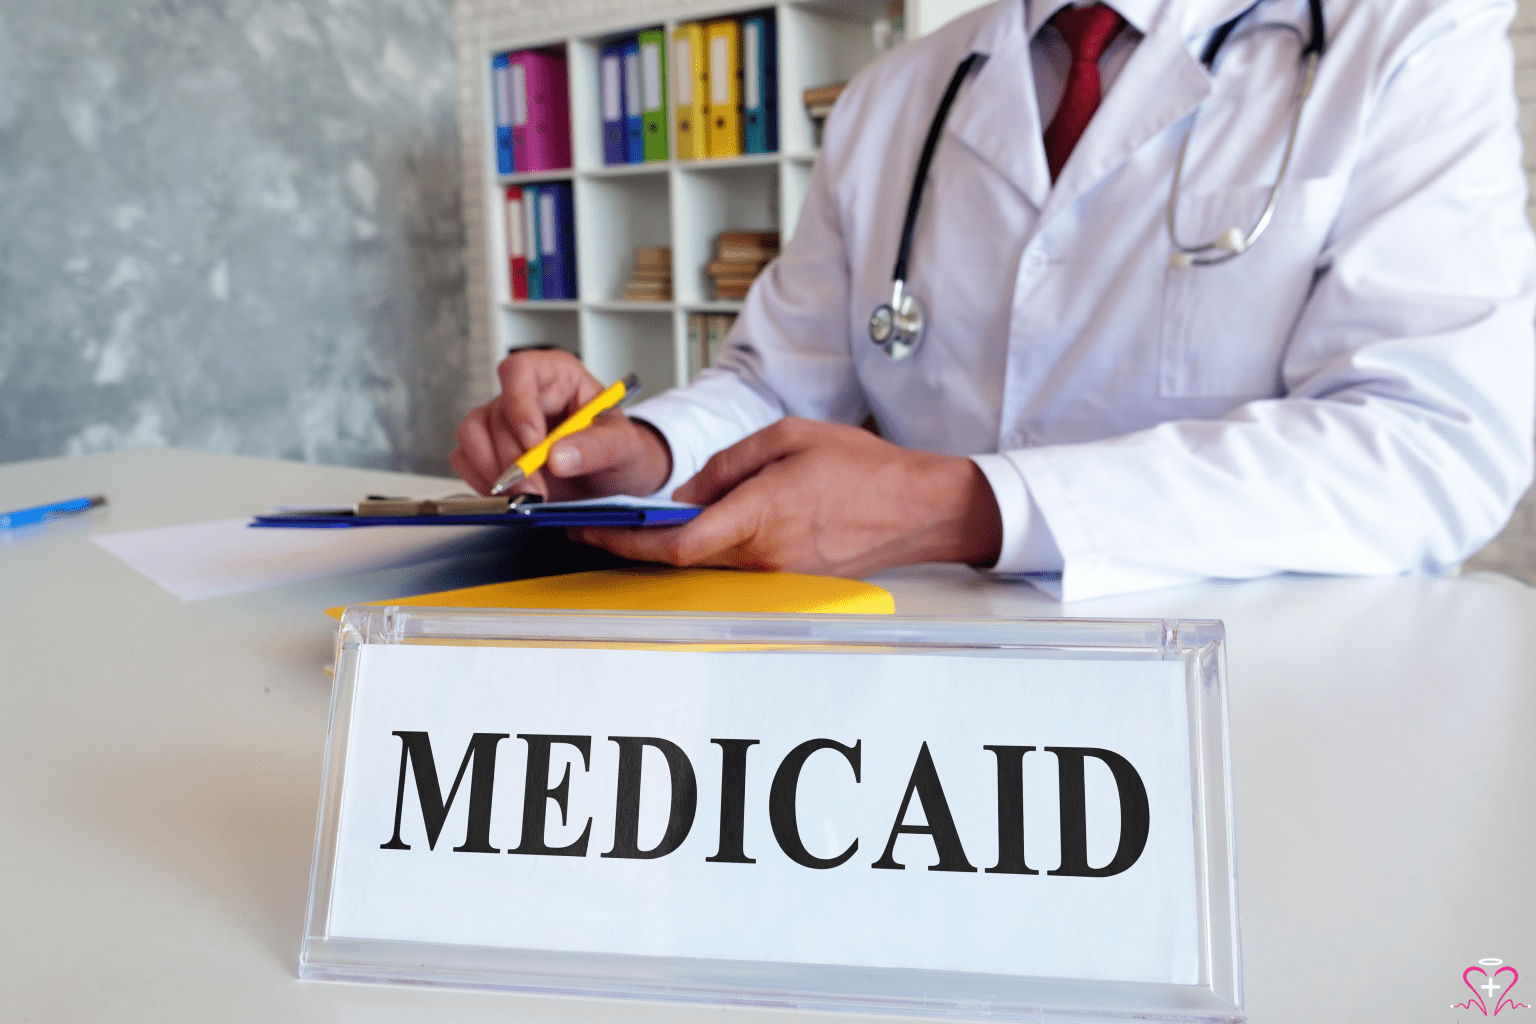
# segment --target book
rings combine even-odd
[[[707,314],[705,318],[705,366],[716,365],[725,347],[729,334],[735,323],[737,316],[729,314]]]
[[[493,81],[492,91],[495,132],[497,166],[499,174],[512,174],[515,170],[513,143],[510,54],[499,54],[494,56],[492,61]]]
[[[540,187],[531,185],[523,186],[523,199],[525,218],[527,225],[526,236],[527,256],[526,273],[530,300],[541,300],[545,298],[543,283],[542,261],[539,249],[541,237],[538,220]]]
[[[602,48],[600,59],[600,98],[603,129],[604,163],[610,165],[627,163],[627,143],[625,134],[624,107],[624,84],[622,66],[623,57],[621,44],[615,43]]]
[[[771,14],[747,17],[741,22],[743,151],[748,154],[777,152],[778,148],[778,96],[776,22]]]
[[[681,160],[700,159],[709,156],[708,139],[708,76],[704,45],[704,31],[701,23],[691,22],[679,25],[674,31],[672,61],[677,133],[677,157]]]
[[[714,158],[736,156],[742,154],[740,32],[739,23],[732,18],[707,22],[706,29],[708,52],[709,100],[708,113],[708,154]]]
[[[574,300],[578,297],[575,276],[574,228],[571,184],[566,181],[541,186],[538,191],[538,205],[539,251],[544,299],[552,300]]]
[[[644,163],[644,131],[643,126],[639,47],[637,38],[631,37],[622,43],[624,79],[624,108],[626,159],[628,163]]]
[[[510,56],[512,93],[513,141],[517,172],[534,172],[569,168],[571,164],[569,104],[566,57],[535,50],[513,52]]]
[[[665,161],[669,160],[667,95],[666,52],[665,32],[657,28],[639,33],[643,136],[643,152],[645,161]]]
[[[704,367],[708,365],[708,356],[705,339],[704,314],[693,313],[688,315],[686,322],[688,368],[688,378],[690,382],[695,379]]]
[[[527,257],[528,253],[525,234],[526,220],[523,210],[523,190],[517,186],[510,186],[505,189],[505,226],[507,242],[509,277],[509,298],[514,302],[528,299]]]

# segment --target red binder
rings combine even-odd
[[[529,296],[527,270],[528,249],[525,234],[526,219],[524,215],[522,188],[510,185],[505,191],[505,213],[507,248],[509,260],[510,288],[510,298],[515,301],[527,300]]]
[[[540,51],[522,51],[511,54],[513,148],[517,172],[533,172],[565,169],[571,167],[571,150],[567,63],[565,57]]]

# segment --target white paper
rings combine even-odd
[[[451,556],[479,546],[489,532],[504,529],[496,526],[374,527],[347,529],[274,529],[249,527],[249,517],[119,533],[92,535],[91,540],[181,600],[192,601],[328,577],[419,564]]]
[[[656,43],[648,43],[641,46],[642,72],[644,87],[644,109],[647,113],[662,109],[660,57],[660,46]]]
[[[711,105],[716,106],[726,106],[730,101],[730,39],[723,34],[710,37],[710,66],[709,71],[711,90]]]
[[[539,223],[541,235],[540,252],[544,255],[554,255],[556,241],[555,208],[554,196],[551,190],[545,189],[538,194],[539,204]]]
[[[1199,958],[1189,738],[1182,662],[1048,660],[950,655],[471,648],[366,645],[363,649],[351,717],[328,931],[335,936],[720,959],[908,968],[1195,985]],[[1061,860],[1056,757],[1044,746],[1104,748],[1126,757],[1145,784],[1151,818],[1146,847],[1129,869],[1108,877],[1050,876]],[[697,812],[685,841],[656,859],[603,858],[613,845],[618,752],[613,736],[662,737],[682,747],[697,777]],[[474,733],[498,733],[489,838],[497,852],[464,852],[471,778],[467,775],[430,850],[413,776],[405,783],[401,838],[411,849],[380,849],[392,840],[403,744],[394,731],[427,731],[445,798]],[[871,868],[881,859],[920,750],[926,742],[972,872],[926,870],[939,859],[929,835],[900,835],[892,852],[904,870]],[[590,769],[573,746],[552,746],[547,787],[557,786],[569,766],[567,819],[549,800],[545,842],[552,847],[573,843],[591,820],[586,856],[508,855],[520,842],[528,745],[519,734],[590,736]],[[831,858],[857,840],[857,851],[839,867],[817,870],[792,861],[777,842],[766,811],[773,775],[791,748],[823,736],[861,749],[860,775],[834,750],[821,750],[806,760],[798,788],[798,833],[813,856]],[[998,761],[986,745],[1035,746],[1022,760],[1025,855],[1034,875],[987,872],[998,860]],[[720,832],[722,750],[714,738],[757,739],[747,758],[742,851],[756,863],[713,863]],[[1113,776],[1101,761],[1084,759],[1089,865],[1106,865],[1119,843],[1120,813]],[[671,787],[663,755],[651,748],[642,757],[638,847],[654,848],[666,827]],[[923,825],[926,807],[914,795],[903,822]]]
[[[755,23],[748,23],[743,29],[744,85],[744,108],[750,111],[755,110],[760,106],[759,87],[759,26]]]
[[[523,126],[528,121],[528,109],[525,67],[521,63],[511,64],[512,104],[512,126],[517,127]]]
[[[610,56],[602,59],[602,93],[603,121],[608,122],[618,120],[621,115],[620,61],[618,56]]]
[[[685,107],[692,103],[692,80],[691,47],[687,38],[679,38],[674,41],[674,90],[678,107]]]

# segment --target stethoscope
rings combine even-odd
[[[1177,158],[1167,209],[1168,231],[1173,248],[1169,264],[1175,268],[1212,265],[1230,261],[1253,246],[1271,222],[1281,194],[1297,134],[1304,104],[1312,89],[1317,63],[1327,44],[1321,0],[1308,0],[1310,16],[1310,37],[1302,50],[1300,80],[1280,169],[1265,206],[1252,228],[1246,232],[1234,226],[1209,242],[1191,245],[1180,242],[1176,217],[1184,161],[1196,117],[1192,115]],[[923,304],[907,287],[906,278],[916,219],[931,160],[951,106],[965,78],[984,57],[972,52],[956,68],[930,125],[918,163],[907,206],[894,269],[891,300],[875,308],[869,320],[869,337],[894,360],[903,360],[917,348],[925,332],[926,316]],[[1199,60],[1211,75],[1219,53],[1240,22],[1257,8],[1262,0],[1258,0],[1214,30]],[[1254,29],[1279,28],[1301,35],[1294,26],[1268,23]]]

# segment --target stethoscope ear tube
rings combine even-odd
[[[1212,241],[1188,245],[1179,240],[1176,215],[1186,155],[1198,113],[1193,114],[1177,155],[1166,215],[1169,235],[1173,249],[1168,262],[1175,269],[1216,265],[1230,261],[1250,249],[1268,227],[1274,215],[1287,175],[1306,101],[1312,89],[1319,59],[1326,47],[1325,30],[1321,0],[1309,0],[1311,33],[1302,53],[1300,80],[1279,170],[1260,217],[1248,232],[1233,226]],[[1239,22],[1260,4],[1256,2],[1241,13],[1216,28],[1201,55],[1201,62],[1211,74],[1219,51]],[[1298,35],[1299,31],[1290,26],[1282,26]]]
[[[925,312],[918,298],[906,290],[906,278],[916,219],[932,158],[951,106],[963,82],[973,68],[985,59],[983,54],[972,52],[958,65],[944,93],[930,126],[920,155],[908,201],[893,272],[892,302],[876,307],[869,321],[870,339],[882,346],[890,357],[897,360],[906,358],[919,345],[925,326]]]

